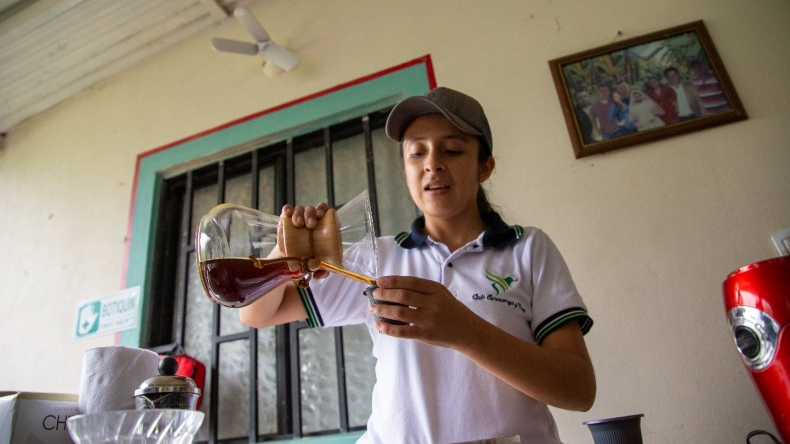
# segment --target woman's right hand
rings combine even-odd
[[[318,221],[325,215],[328,205],[322,202],[315,206],[299,206],[293,207],[290,205],[285,205],[282,210],[281,217],[290,217],[294,226],[298,228],[305,227],[309,229],[313,229],[316,228]]]

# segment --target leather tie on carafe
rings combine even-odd
[[[312,276],[312,272],[309,268],[308,263],[310,260],[315,259],[314,230],[308,228],[307,233],[308,233],[309,255],[300,258],[298,257],[290,257],[286,256],[272,259],[259,259],[251,255],[248,258],[253,261],[256,268],[263,268],[264,264],[269,264],[286,262],[291,261],[298,261],[300,266],[300,272],[302,273],[302,277],[298,279],[293,279],[297,286],[301,288],[308,288]]]

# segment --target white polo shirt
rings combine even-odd
[[[560,444],[555,423],[547,406],[509,386],[458,352],[412,340],[395,338],[378,333],[364,293],[365,285],[337,275],[332,275],[324,279],[312,281],[310,289],[301,292],[309,316],[308,323],[314,327],[366,324],[373,340],[373,355],[377,359],[375,371],[377,380],[373,390],[372,413],[360,443],[453,443],[520,434],[522,443],[541,444]],[[522,340],[538,344],[557,327],[571,320],[578,320],[584,334],[591,328],[592,322],[562,257],[550,238],[539,229],[505,225],[495,213],[488,229],[474,241],[451,253],[447,247],[420,233],[425,221],[419,217],[412,226],[412,232],[376,239],[380,275],[404,275],[421,277],[442,283],[460,301],[481,317]]]

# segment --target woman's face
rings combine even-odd
[[[406,182],[413,200],[427,218],[456,219],[460,220],[466,217],[479,217],[477,206],[477,194],[479,185],[489,177],[494,167],[494,161],[491,156],[483,165],[477,160],[480,146],[477,138],[459,129],[440,113],[419,116],[410,123],[404,134],[402,141]]]
[[[652,88],[657,89],[660,87],[660,83],[659,83],[658,79],[654,78],[650,78],[652,79],[649,79],[649,83]]]
[[[644,99],[644,98],[640,92],[635,92],[633,93],[634,101],[637,103],[641,103]]]
[[[622,97],[620,93],[616,91],[615,90],[612,94],[612,100],[618,103],[622,103]]]

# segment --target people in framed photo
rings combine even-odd
[[[562,58],[549,62],[551,67],[577,158],[677,134],[744,119],[746,115],[701,21]]]

